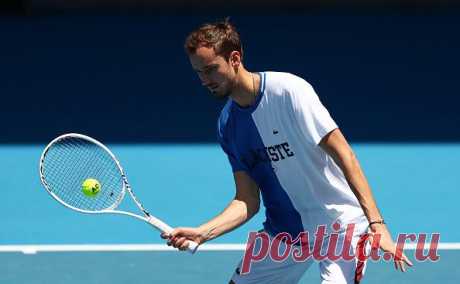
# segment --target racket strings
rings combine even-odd
[[[87,145],[73,141],[70,143],[64,144],[60,151],[56,153],[60,158],[60,164],[66,164],[69,166],[59,168],[66,177],[74,176],[74,178],[65,179],[62,187],[75,189],[73,190],[61,190],[58,192],[62,193],[62,197],[66,199],[67,203],[71,201],[73,206],[87,210],[99,210],[100,208],[109,207],[113,202],[109,199],[107,194],[103,194],[103,192],[96,197],[90,199],[81,192],[81,184],[79,187],[78,183],[82,183],[86,178],[95,178],[106,185],[110,185],[106,181],[108,176],[102,176],[101,172],[104,166],[107,167],[106,165],[101,163],[101,161],[97,156],[97,146],[91,144]],[[69,151],[76,151],[71,155],[80,157],[77,163],[70,163],[64,159],[69,158],[63,153],[69,153]],[[58,190],[53,190],[56,195]],[[97,167],[98,163],[101,167]],[[77,184],[75,185],[76,180]]]
[[[88,153],[82,153],[84,158],[85,170],[82,174],[82,178],[96,178],[100,183],[105,185],[105,189],[102,195],[97,195],[101,197],[95,200],[97,203],[98,207],[103,205],[105,209],[105,203],[113,204],[114,202],[110,199],[110,195],[114,196],[114,192],[109,189],[114,188],[121,189],[123,185],[120,184],[119,175],[119,171],[111,157],[104,151],[100,148],[94,144],[88,144],[93,149]],[[79,194],[79,200],[84,202],[89,200],[84,194]],[[91,167],[93,163],[98,160],[103,163],[98,167]],[[99,155],[100,152],[107,159],[101,159]],[[115,170],[112,172],[105,170],[111,168]],[[112,187],[114,177],[116,184]],[[82,148],[86,150],[85,146],[89,146],[84,144]],[[107,182],[108,180],[112,181],[112,182]],[[121,185],[117,186],[117,183]]]
[[[123,193],[123,183],[120,171],[114,159],[100,146],[84,139],[76,137],[66,137],[55,142],[48,150],[42,164],[42,173],[49,190],[65,203],[76,208],[89,211],[98,211],[116,207],[121,200]],[[87,197],[82,191],[82,184],[87,178],[92,178],[98,180],[101,186],[100,192],[95,197]]]
[[[53,193],[57,195],[66,202],[76,207],[84,207],[81,205],[76,205],[82,203],[82,198],[79,193],[76,196],[76,190],[63,190],[63,188],[76,188],[71,184],[75,183],[75,178],[68,178],[73,174],[78,174],[80,170],[80,177],[76,178],[76,180],[80,180],[86,174],[87,162],[83,158],[78,161],[78,163],[70,162],[68,154],[67,154],[70,150],[67,144],[62,143],[58,145],[56,144],[48,151],[47,159],[45,165],[45,176]],[[73,157],[78,155],[83,156],[79,148],[73,148]],[[59,187],[56,186],[58,181],[56,177],[57,174],[63,175],[59,181]],[[53,157],[56,161],[56,163],[51,163]]]
[[[85,151],[81,151],[81,165],[83,169],[80,173],[79,180],[83,180],[83,181],[87,178],[95,178],[99,180],[103,180],[95,177],[100,177],[101,175],[102,168],[96,168],[94,173],[91,168],[91,164],[99,158],[95,155],[95,151],[89,151],[86,154]],[[75,197],[80,204],[84,203],[90,200],[83,194],[77,194]],[[66,171],[67,176],[73,172],[78,172],[79,168],[78,164],[74,163],[71,168],[70,166]],[[97,209],[101,205],[103,206],[103,198],[99,198],[90,201],[95,201]],[[76,148],[81,150],[84,149],[85,145],[77,145],[82,147]],[[65,150],[69,151],[73,148],[67,147],[72,145],[65,145],[68,149]],[[86,147],[98,147],[94,145],[90,145]],[[105,199],[107,202],[107,195]],[[66,184],[69,186],[71,184]],[[102,194],[101,197],[104,197]],[[78,193],[82,193],[81,191]]]

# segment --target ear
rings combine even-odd
[[[242,62],[241,61],[241,56],[240,52],[236,51],[232,51],[230,54],[229,58],[229,62],[233,68],[238,69]]]

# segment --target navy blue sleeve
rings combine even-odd
[[[229,120],[231,102],[228,102],[222,111],[221,115],[218,120],[217,127],[217,137],[219,142],[222,149],[226,154],[231,165],[233,172],[242,171],[247,171],[247,168],[241,162],[238,158],[235,152],[231,143],[229,142],[230,138],[227,133],[232,132],[227,129],[232,126],[228,124]]]
[[[232,169],[233,172],[242,171],[246,171],[247,169],[239,160],[229,146],[224,140],[224,138],[220,135],[218,135],[218,139],[221,147],[222,149],[226,154],[231,165]]]

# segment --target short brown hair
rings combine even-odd
[[[239,51],[243,59],[243,50],[239,35],[234,26],[230,23],[228,18],[218,22],[205,24],[190,33],[186,39],[184,47],[186,52],[189,54],[194,54],[199,47],[206,47],[213,48],[216,55],[221,55],[228,61],[231,51]]]

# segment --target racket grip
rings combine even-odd
[[[170,234],[173,230],[174,229],[159,219],[155,217],[150,215],[147,220],[148,222],[163,233]]]
[[[173,230],[174,229],[162,221],[157,218],[153,216],[149,216],[148,218],[148,222],[153,226],[162,232],[165,233],[170,234]],[[198,245],[196,242],[188,240],[189,244],[189,245],[187,249],[188,252],[192,254],[194,254],[196,251],[198,247]]]

